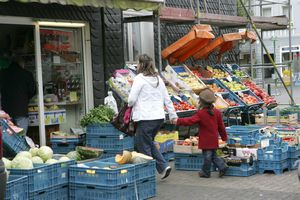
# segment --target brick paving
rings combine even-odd
[[[248,177],[238,177],[226,176],[222,178],[218,178],[218,172],[213,172],[211,178],[207,179],[199,178],[197,172],[198,171],[183,171],[175,170],[173,166],[175,162],[169,162],[173,168],[171,175],[166,180],[162,181],[157,177],[157,196],[150,200],[300,200],[300,184],[296,171],[286,171],[281,175],[276,175],[272,173],[258,174]]]

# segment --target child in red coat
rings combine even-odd
[[[221,112],[215,108],[214,108],[213,104],[216,100],[214,93],[208,88],[204,88],[199,94],[199,100],[200,108],[196,114],[191,117],[183,118],[178,118],[177,121],[172,121],[178,125],[189,126],[196,124],[200,125],[199,126],[199,131],[198,135],[199,137],[198,148],[202,150],[204,159],[204,163],[202,169],[199,173],[199,177],[209,178],[210,176],[211,164],[212,162],[218,167],[219,171],[219,177],[223,177],[228,167],[224,161],[224,160],[217,156],[216,151],[218,147],[219,133],[223,141],[227,141],[227,136],[222,118]]]

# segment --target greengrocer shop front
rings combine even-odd
[[[8,58],[16,54],[23,57],[25,62],[25,69],[29,70],[34,76],[37,84],[37,95],[32,98],[28,106],[29,118],[29,126],[28,135],[37,143],[44,145],[48,140],[50,132],[58,131],[69,132],[80,132],[80,119],[88,110],[101,103],[105,95],[105,80],[109,77],[110,63],[106,62],[108,49],[113,48],[106,40],[107,36],[113,32],[117,35],[122,43],[123,39],[122,22],[122,10],[131,8],[138,10],[144,9],[149,10],[154,10],[158,9],[163,0],[141,0],[137,1],[129,0],[118,1],[114,0],[108,1],[48,1],[30,0],[14,1],[0,0],[0,58]],[[113,52],[118,67],[124,65],[123,51],[123,44],[118,43],[118,52]],[[113,22],[109,21],[109,17],[114,18]]]

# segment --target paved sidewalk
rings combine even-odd
[[[296,171],[286,171],[281,175],[277,175],[270,173],[266,173],[262,175],[258,174],[248,177],[236,177],[226,176],[223,178],[218,178],[218,172],[213,172],[211,178],[207,179],[199,178],[197,172],[198,171],[183,171],[175,170],[174,167],[170,177],[163,181],[161,181],[158,176],[157,181],[157,197],[151,199],[156,200],[300,200],[300,184]],[[170,162],[171,166],[175,165],[174,162]]]

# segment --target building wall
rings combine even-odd
[[[289,31],[287,28],[286,30],[266,31],[264,32],[263,37],[264,42],[269,52],[272,54],[275,52],[275,60],[277,63],[281,63],[282,61],[281,51],[282,47],[289,47]],[[300,46],[300,20],[299,22],[300,13],[296,11],[300,10],[300,0],[291,0],[291,5],[292,7],[291,11],[292,27],[291,34],[292,38],[291,40],[292,46]],[[278,16],[286,14],[288,18],[287,10],[284,12],[284,7],[287,9],[287,4],[286,6],[287,1],[283,0],[278,0],[275,2],[282,3],[286,4],[276,4],[264,6],[261,8],[266,9],[271,9],[271,16]],[[255,48],[256,50],[256,63],[262,63],[261,50],[261,44],[258,42]],[[252,9],[255,16],[260,16],[260,7],[256,7]],[[258,5],[259,1],[253,1],[252,4],[257,3]],[[261,75],[260,78],[264,78]],[[275,51],[274,50],[274,44],[275,46]]]
[[[93,82],[94,102],[95,106],[103,103],[103,100],[106,95],[106,88],[105,81],[110,75],[111,71],[115,68],[121,67],[124,65],[121,20],[121,11],[109,9],[87,7],[65,6],[57,4],[19,3],[13,2],[9,2],[7,3],[0,3],[0,15],[9,16],[32,17],[32,18],[45,19],[70,20],[77,20],[89,22],[90,26],[91,38],[92,66],[93,74]]]

